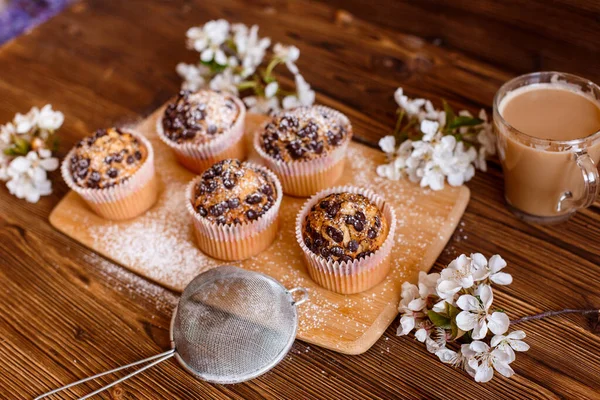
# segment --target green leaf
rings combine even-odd
[[[480,119],[475,117],[462,116],[458,116],[453,118],[453,120],[449,123],[447,123],[448,128],[452,130],[462,127],[469,126],[476,126],[482,124],[484,121]]]
[[[447,329],[451,329],[451,323],[450,319],[440,314],[433,311],[434,310],[428,310],[427,314],[432,323],[436,326],[440,328]]]

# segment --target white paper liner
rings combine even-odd
[[[282,185],[285,193],[297,196],[309,196],[335,183],[343,171],[343,164],[348,146],[353,134],[352,126],[348,118],[340,112],[325,106],[319,105],[312,107],[323,113],[327,114],[329,118],[334,118],[344,125],[347,131],[347,135],[341,144],[331,149],[327,154],[322,157],[311,160],[300,160],[287,162],[275,159],[265,152],[260,144],[261,134],[268,122],[264,124],[254,133],[253,144],[256,151],[270,169],[274,171],[282,181]]]
[[[203,251],[212,256],[220,259],[233,260],[251,257],[263,250],[274,240],[277,233],[277,227],[279,211],[283,197],[282,187],[276,175],[265,167],[249,162],[244,162],[243,165],[254,170],[265,172],[274,183],[277,195],[273,206],[264,214],[254,221],[250,221],[239,224],[218,224],[199,215],[192,205],[192,201],[196,184],[201,180],[201,176],[195,177],[188,185],[186,191],[186,207],[192,219],[199,246]],[[261,232],[269,237],[262,237]]]
[[[127,181],[123,182],[109,188],[85,188],[77,185],[73,179],[70,168],[71,164],[71,159],[75,152],[76,148],[71,149],[64,159],[61,166],[61,173],[64,180],[67,184],[69,188],[77,193],[86,201],[93,204],[106,204],[119,202],[143,189],[155,176],[154,155],[154,151],[150,142],[142,135],[130,130],[121,128],[125,132],[129,133],[140,141],[144,146],[147,152],[146,158],[141,166],[137,171],[133,173]]]
[[[235,122],[231,128],[206,143],[198,143],[188,142],[178,143],[171,140],[165,135],[162,123],[163,117],[157,119],[156,127],[156,131],[160,139],[175,152],[176,156],[185,167],[199,174],[220,160],[231,158],[236,158],[242,160],[245,158],[246,152],[244,148],[245,144],[243,140],[245,123],[246,109],[244,103],[236,97],[230,96],[238,108],[239,112]],[[239,149],[233,149],[237,146],[243,146]]]
[[[396,228],[396,217],[394,209],[381,197],[371,190],[352,186],[341,186],[323,190],[307,200],[298,214],[296,220],[295,232],[297,241],[303,252],[306,264],[312,277],[320,284],[330,290],[345,294],[356,293],[366,290],[381,282],[389,270],[389,258],[393,247]],[[312,252],[305,244],[302,231],[303,223],[311,208],[321,199],[330,194],[346,192],[360,194],[366,197],[382,211],[384,217],[388,223],[387,237],[379,248],[370,255],[364,258],[354,260],[350,262],[328,261],[323,257]],[[386,270],[378,271],[381,267]]]

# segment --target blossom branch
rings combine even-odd
[[[526,316],[510,321],[510,324],[513,325],[525,322],[547,318],[556,316],[564,314],[579,314],[583,315],[596,314],[600,314],[600,309],[564,309],[562,310],[552,311],[548,311],[533,315]]]

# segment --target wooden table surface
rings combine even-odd
[[[456,107],[490,108],[494,92],[509,77],[534,70],[566,70],[600,82],[600,5],[594,0],[467,1],[403,0],[367,4],[358,0],[312,1],[238,0],[149,2],[141,0],[82,0],[42,26],[0,48],[0,121],[8,121],[14,113],[49,103],[66,114],[59,156],[63,156],[76,140],[99,127],[136,121],[158,107],[177,91],[181,80],[174,71],[177,62],[196,58],[183,44],[186,28],[217,18],[260,24],[262,34],[301,48],[300,69],[321,96],[318,100],[342,109],[367,135],[361,139],[374,143],[393,126],[393,90],[400,85],[412,96],[445,97]],[[4,185],[0,189],[0,398],[25,399],[77,379],[169,349],[168,326],[177,296],[122,269],[52,229],[47,220],[51,210],[68,191],[57,172],[52,174],[55,192],[34,205],[10,196]],[[296,342],[289,356],[273,371],[249,383],[220,387],[196,380],[170,361],[112,390],[99,398],[129,399],[196,398],[332,398],[339,399],[378,398],[600,398],[600,340],[581,316],[567,316],[522,325],[531,349],[512,364],[517,374],[512,379],[496,378],[490,383],[478,384],[462,372],[442,364],[412,337],[396,337],[397,319],[367,354],[346,356]],[[495,302],[513,318],[550,309],[600,307],[600,213],[596,204],[560,226],[534,226],[518,221],[503,204],[501,171],[497,162],[492,162],[488,173],[479,173],[468,185],[473,195],[463,221],[434,267],[437,271],[460,253],[502,254],[515,281],[510,287],[497,289]],[[92,383],[64,398],[73,398],[98,386]]]

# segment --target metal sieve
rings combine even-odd
[[[137,374],[174,356],[186,370],[200,379],[214,383],[227,384],[243,382],[257,377],[273,368],[285,357],[292,345],[297,331],[297,307],[309,298],[306,289],[298,287],[288,290],[277,281],[266,275],[231,266],[222,266],[203,273],[190,282],[183,292],[172,320],[170,329],[172,350],[77,381],[39,396],[35,400],[41,399],[85,382],[134,366],[147,363],[141,368],[81,398],[81,400],[89,398],[132,377]],[[295,292],[300,292],[301,297],[296,301],[292,297]]]

